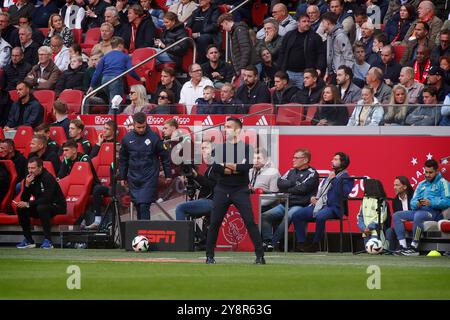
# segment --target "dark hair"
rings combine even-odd
[[[419,21],[415,24],[418,25],[416,24],[421,24],[423,25],[425,30],[429,33],[430,29],[429,25],[425,22]]]
[[[383,43],[383,46],[387,44],[388,44],[388,40],[386,34],[384,33],[380,33],[373,36],[373,38],[377,40],[379,42]]]
[[[168,11],[168,12],[165,13],[163,17],[164,18],[174,22],[174,24],[175,26],[180,24],[180,22],[176,13]]]
[[[357,16],[361,16],[368,17],[367,14],[366,8],[364,7],[357,7],[355,11],[354,10],[354,14],[355,18]]]
[[[282,79],[282,80],[286,80],[289,81],[289,76],[286,72],[282,71],[278,71],[274,74],[274,78],[276,77]]]
[[[235,117],[230,117],[225,120],[227,121],[231,121],[237,124],[238,124],[239,128],[242,128],[242,121],[239,119]]]
[[[414,191],[409,180],[406,176],[397,176],[394,178],[399,180],[401,184],[406,186],[406,193],[411,196],[414,192]]]
[[[40,141],[41,141],[41,143],[45,146],[43,147],[47,147],[47,137],[43,135],[39,134],[34,134],[32,137],[32,139],[36,139]]]
[[[5,140],[1,141],[1,143],[5,143],[6,144],[10,147],[15,150],[15,144],[13,139],[12,139],[6,138],[8,139],[3,139]]]
[[[310,68],[306,68],[305,70],[304,68],[304,73],[309,73],[311,74],[313,78],[318,78],[319,76],[316,70],[317,69]]]
[[[162,89],[161,91],[160,89],[159,95],[161,92],[165,92],[167,94],[168,100],[167,98],[168,103],[175,103],[175,96],[172,90],[168,89]]]
[[[346,169],[350,164],[350,159],[348,155],[346,153],[342,152],[337,152],[336,151],[335,156],[338,155],[340,157],[341,165],[341,169]]]
[[[431,96],[436,97],[437,97],[438,93],[438,89],[437,91],[436,87],[432,86],[425,86],[425,87],[422,92],[422,95],[426,92],[430,94]]]
[[[164,67],[162,70],[162,72],[164,72],[168,74],[172,77],[175,77],[176,74],[174,69],[171,67]]]
[[[80,119],[72,119],[71,121],[70,119],[70,124],[74,124],[78,129],[84,130],[85,127],[83,123]]]
[[[28,160],[28,164],[31,163],[36,163],[39,168],[42,168],[43,166],[43,160],[41,158],[37,157],[33,157]]]
[[[41,123],[41,124],[34,128],[34,132],[43,131],[46,133],[50,131],[50,127],[49,125],[45,123]]]
[[[326,20],[330,22],[331,24],[336,25],[337,23],[337,18],[338,18],[336,14],[332,12],[327,12],[322,15],[322,20]]]
[[[402,4],[400,8],[403,6],[407,10],[408,14],[408,20],[414,20],[416,15],[416,11],[413,5],[406,3],[408,4]]]
[[[18,81],[16,85],[16,89],[19,84],[24,84],[27,88],[31,90],[33,87],[29,82],[23,81]]]
[[[444,29],[446,30],[442,30],[440,34],[440,37],[442,35],[446,35],[450,36],[450,29]]]
[[[166,120],[164,123],[176,128],[177,130],[179,127],[177,120],[173,118]]]
[[[351,68],[345,65],[342,65],[338,67],[338,70],[343,70],[345,74],[349,76],[350,80],[350,82],[352,81],[353,77],[353,72]]]
[[[68,107],[66,103],[58,99],[58,100],[55,101],[53,107],[56,112],[60,114],[68,114]]]
[[[342,104],[341,98],[339,90],[335,85],[331,84],[330,84],[328,85],[327,85],[323,88],[320,100],[320,104],[327,104],[330,102],[325,102],[323,99],[323,93],[326,88],[330,88],[331,91],[333,95],[331,103],[337,105]]]
[[[430,159],[425,162],[424,166],[428,168],[432,168],[436,170],[437,170],[439,166],[437,161],[434,159]]]
[[[142,124],[147,123],[147,117],[145,113],[143,112],[138,112],[133,115],[133,122],[135,123]]]
[[[258,71],[256,67],[253,65],[249,65],[245,67],[244,70],[248,71],[252,71],[255,75],[258,75]]]
[[[213,44],[208,45],[207,48],[206,52],[207,52],[212,48],[216,48],[219,52],[220,54],[220,51],[218,45],[217,45],[213,43]]]
[[[70,46],[75,52],[76,53],[78,53],[81,57],[82,53],[82,50],[80,44],[79,44],[75,42]]]
[[[62,149],[64,148],[68,148],[77,149],[78,147],[78,145],[76,141],[72,139],[71,139],[67,140],[67,141],[63,143],[62,148]]]
[[[219,26],[225,21],[229,21],[233,22],[234,21],[233,16],[231,13],[224,13],[220,15],[217,21],[217,23]]]
[[[140,17],[144,16],[144,11],[143,7],[139,4],[136,4],[138,3],[132,5],[127,9],[129,10],[133,10],[135,14],[139,17]]]
[[[117,131],[117,124],[113,121],[115,120],[107,120],[109,121],[105,122],[105,125],[108,125],[111,129],[115,131],[116,129]]]
[[[307,13],[304,13],[300,14],[297,20],[298,21],[299,21],[303,18],[305,18],[310,19],[310,18]]]

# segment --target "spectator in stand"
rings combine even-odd
[[[232,81],[234,75],[234,71],[233,67],[229,64],[224,62],[220,57],[220,50],[216,44],[210,44],[207,49],[207,57],[208,61],[201,65],[204,74],[207,78],[211,79],[213,83],[215,88],[220,89],[224,83]]]
[[[98,63],[103,56],[103,52],[91,52],[88,63],[88,68],[86,69],[85,76],[83,82],[83,87],[88,88],[89,88],[90,83],[94,74]],[[88,104],[104,104],[107,99],[106,93],[103,92],[105,91],[101,91],[94,97],[92,97],[88,99]],[[88,113],[87,109],[84,113]],[[102,97],[97,96],[100,94]]]
[[[417,49],[416,58],[416,59],[412,61],[411,67],[413,68],[415,76],[415,79],[420,82],[425,84],[427,80],[429,71],[431,66],[430,55],[430,53],[427,47],[423,45],[419,45]]]
[[[255,49],[256,53],[260,53],[262,49],[267,48],[271,54],[274,61],[278,59],[279,52],[281,48],[283,37],[278,34],[278,23],[274,18],[268,18],[264,22],[265,37],[262,39],[258,39]]]
[[[185,23],[188,21],[194,11],[197,9],[198,5],[195,1],[191,0],[181,0],[177,3],[172,4],[169,8],[169,12],[171,12],[176,13],[178,18],[180,22]]]
[[[19,97],[18,101],[14,102],[10,110],[8,117],[8,121],[3,129],[5,131],[15,129],[20,126],[28,126],[35,127],[39,125],[43,120],[44,109],[40,104],[38,100],[35,98],[31,92],[31,85],[20,80],[17,84],[16,89]]]
[[[8,43],[2,38],[0,33],[0,70],[2,69],[10,63],[11,55],[11,45]]]
[[[246,110],[242,103],[239,99],[235,98],[235,90],[234,86],[230,83],[225,83],[220,90],[220,100],[218,103],[219,106],[216,109],[216,114],[244,114]]]
[[[347,65],[348,67],[352,67],[355,61],[353,55],[352,48],[349,39],[341,25],[337,24],[337,17],[334,13],[328,12],[322,16],[324,30],[327,35],[327,76],[333,84],[335,81],[335,75],[339,66],[343,65]]]
[[[274,5],[272,11],[272,17],[278,21],[279,25],[278,29],[278,33],[281,37],[285,35],[290,31],[297,29],[297,22],[289,15],[287,7],[283,3],[279,3]],[[265,39],[265,29],[263,28],[257,32],[257,39]]]
[[[89,155],[92,149],[89,140],[83,137],[83,132],[85,127],[82,121],[78,119],[71,119],[69,125],[69,136],[68,138],[81,146],[83,151],[85,155]]]
[[[369,57],[372,53],[374,37],[373,36],[375,31],[375,27],[371,21],[370,19],[368,20],[362,24],[361,29],[361,37],[360,41],[364,44],[365,56],[365,60],[368,61]]]
[[[157,105],[152,108],[149,113],[152,114],[170,114],[175,113],[174,106],[173,106],[176,102],[174,94],[170,89],[163,89],[159,92],[158,96],[158,100]]]
[[[298,91],[298,87],[291,85],[289,81],[289,77],[287,73],[283,71],[276,71],[274,78],[274,85],[275,91],[273,92],[271,102],[275,105],[281,105],[291,103],[293,98]]]
[[[163,17],[165,12],[158,4],[157,2],[150,0],[140,0],[139,2],[140,4],[143,8],[145,12],[151,16],[154,24],[157,28],[164,29]]]
[[[370,66],[365,60],[365,47],[363,43],[358,41],[356,41],[353,46],[353,51],[355,59],[355,62],[352,69],[354,76],[353,82],[359,87],[363,87],[365,82],[364,80],[370,68]]]
[[[372,52],[367,60],[368,63],[372,66],[376,66],[382,64],[381,57],[381,51],[384,46],[388,44],[386,36],[384,33],[379,33],[373,36],[373,43]]]
[[[66,89],[80,90],[84,92],[86,89],[83,84],[83,81],[85,76],[85,72],[86,68],[83,64],[83,58],[80,56],[72,56],[70,59],[70,64],[67,70],[63,72],[61,76],[58,80],[56,84],[55,89],[56,96],[58,96]]]
[[[11,62],[5,66],[4,71],[4,76],[5,90],[9,91],[15,89],[18,82],[23,81],[26,76],[32,67],[28,62],[24,61],[24,55],[22,50],[20,47],[12,48],[11,55]]]
[[[183,24],[178,21],[177,15],[171,12],[168,12],[164,14],[163,20],[165,28],[158,39],[155,40],[155,45],[158,49],[156,50],[160,51],[173,44],[177,41],[183,39],[181,38],[187,37],[187,33]],[[185,41],[169,49],[156,57],[158,63],[176,63],[177,68],[181,69],[183,56],[187,54],[189,44]]]
[[[131,85],[129,95],[130,96],[131,104],[124,109],[123,113],[129,115],[134,115],[135,113],[142,112],[147,114],[151,111],[151,106],[148,101],[146,89],[143,85],[139,84],[140,85]]]
[[[445,83],[448,85],[450,85],[450,55],[448,56],[446,56],[440,57],[439,62],[440,68],[443,69],[444,73]]]
[[[145,14],[143,8],[138,4],[134,4],[129,7],[128,12],[128,21],[131,25],[131,36],[129,52],[132,53],[134,50],[139,48],[154,47],[154,40],[156,32],[156,29],[153,23],[151,16]]]
[[[247,65],[254,64],[255,61],[252,61],[252,51],[253,49],[251,40],[249,34],[249,29],[247,25],[243,22],[234,22],[233,15],[229,13],[225,13],[220,16],[217,23],[224,31],[229,32],[231,41],[231,58],[232,62],[235,72],[236,76],[241,76],[243,70]]]
[[[51,136],[50,127],[47,123],[43,123],[38,126],[34,128],[34,134],[37,135],[41,135],[45,137],[46,139],[47,146],[47,150],[56,154],[56,155],[60,155],[60,146],[56,141],[52,140],[50,136]]]
[[[98,133],[98,138],[97,143],[93,145],[91,152],[89,156],[92,159],[97,156],[103,143],[114,143],[114,131],[117,131],[117,127],[116,123],[112,120],[108,120],[104,125],[103,128],[103,132]],[[117,142],[120,143],[120,141]]]
[[[174,101],[176,102],[180,100],[180,93],[182,86],[176,78],[175,75],[175,71],[173,68],[169,67],[164,67],[161,72],[161,77],[157,87],[156,94],[152,96],[152,103],[157,103],[158,101],[158,95],[161,90],[165,89],[169,89],[173,92],[174,96]]]
[[[16,247],[21,249],[28,248],[35,248],[36,246],[32,237],[30,226],[30,217],[36,218],[40,219],[44,232],[44,239],[41,245],[42,249],[49,249],[53,248],[51,237],[51,218],[58,214],[65,214],[67,209],[66,204],[66,200],[62,191],[56,180],[43,166],[42,160],[38,158],[32,158],[28,160],[28,174],[25,180],[24,189],[21,195],[20,201],[16,203],[19,220],[21,226],[24,234],[24,240]],[[30,200],[32,195],[35,200]]]
[[[108,22],[103,22],[100,28],[100,35],[101,41],[92,48],[92,52],[96,52],[100,51],[105,55],[111,51],[112,51],[111,39],[113,38],[114,34],[114,28],[112,24]]]
[[[349,116],[348,115],[347,107],[343,104],[340,98],[339,90],[336,86],[332,85],[328,85],[323,89],[319,107],[311,120],[311,124],[319,126],[343,126],[347,125]]]
[[[398,44],[402,42],[413,21],[415,20],[415,8],[410,4],[406,3],[400,7],[399,11],[394,14],[386,23],[384,31],[387,36],[387,40],[392,44]]]
[[[362,25],[369,20],[367,15],[366,8],[362,7],[361,7],[356,10],[355,11],[354,15],[355,21],[355,30],[356,28],[355,35],[355,41],[357,41],[361,42],[362,34]]]
[[[101,78],[101,84],[104,84],[121,74],[132,67],[132,64],[130,56],[124,53],[124,40],[118,37],[112,37],[111,43],[113,50],[102,57],[98,63],[90,83],[90,86],[87,92],[88,94],[94,89]],[[122,97],[125,93],[124,88],[124,78],[121,78],[108,85],[104,89],[107,93],[110,102],[117,94]],[[134,69],[130,74],[135,80],[141,81],[141,79]],[[111,107],[108,113],[112,113]]]
[[[12,36],[13,32],[17,29],[11,24],[10,23],[10,18],[8,13],[0,11],[0,33],[3,39],[7,41],[9,44],[13,45],[13,38]]]
[[[380,106],[378,99],[374,95],[374,89],[369,86],[365,86],[362,90],[361,94],[362,98],[357,104],[348,122],[347,126],[378,126],[382,124],[384,114],[384,110],[382,106]]]
[[[6,90],[2,88],[0,90],[0,127],[4,128],[3,127],[7,124],[8,118],[9,112],[13,103],[7,90]]]
[[[89,57],[84,53],[82,51],[80,44],[76,43],[73,43],[69,48],[70,57],[77,56],[83,57],[82,58],[84,67],[86,68],[88,67]],[[91,50],[91,55],[93,54]]]
[[[352,69],[344,65],[343,65],[338,68],[336,75],[336,80],[340,94],[340,98],[342,103],[349,104],[354,104],[358,102],[361,98],[361,91],[359,87],[358,87],[352,82],[353,78],[353,74]]]
[[[435,66],[432,66],[428,72],[427,85],[436,88],[437,92],[437,97],[438,103],[443,103],[444,100],[448,93],[450,93],[450,86],[448,86],[445,82],[445,75],[444,70],[439,67]]]
[[[408,104],[417,104],[419,100],[419,98],[424,87],[424,85],[416,80],[415,79],[414,69],[410,67],[403,67],[400,72],[399,81],[401,85],[405,86],[408,91]]]
[[[121,22],[118,9],[114,6],[110,6],[105,9],[104,17],[106,22],[110,23],[114,29],[113,36],[120,37],[124,40],[124,46],[128,51],[130,47],[131,33],[131,27],[127,20],[126,22]]]
[[[20,46],[21,47],[23,52],[24,52],[24,61],[28,63],[33,66],[37,64],[39,59],[38,58],[38,54],[39,44],[35,42],[32,38],[32,31],[31,27],[27,26],[25,27],[20,27],[18,33],[19,34]]]
[[[274,85],[274,79],[275,73],[280,70],[279,69],[277,65],[273,60],[272,55],[268,49],[267,48],[263,48],[260,53],[261,61],[262,59],[262,64],[261,71],[259,76],[261,81],[269,88],[272,88]]]
[[[71,29],[64,25],[62,17],[58,14],[52,14],[49,19],[48,24],[49,31],[46,38],[42,44],[46,46],[50,46],[51,39],[55,34],[60,36],[65,47],[70,47],[74,41],[74,38]]]
[[[381,69],[383,73],[384,80],[386,84],[392,87],[393,85],[398,83],[401,69],[402,67],[395,59],[395,53],[394,49],[392,45],[387,45],[382,48],[381,53],[381,61],[377,64],[375,66]]]
[[[430,159],[425,162],[424,167],[425,180],[419,183],[411,201],[411,211],[404,211],[396,212],[393,217],[395,232],[401,248],[396,254],[406,256],[419,256],[419,243],[424,227],[424,221],[438,221],[443,218],[442,211],[450,207],[450,190],[449,182],[444,179],[439,172],[439,166],[436,160]],[[405,229],[403,221],[414,221],[412,241],[408,247],[405,237]]]
[[[54,35],[51,39],[51,44],[50,46],[52,50],[52,59],[58,69],[62,72],[66,71],[70,63],[70,49],[63,44],[63,39],[58,35]]]
[[[8,10],[9,17],[11,25],[17,26],[19,22],[19,18],[23,16],[30,16],[31,18],[34,9],[34,5],[27,0],[17,0],[14,5],[10,6]]]
[[[197,114],[212,114],[216,113],[215,110],[217,108],[218,102],[215,98],[215,90],[213,86],[206,86],[203,91],[203,97],[196,100],[197,110]]]
[[[366,79],[367,84],[374,89],[375,96],[380,104],[387,104],[389,101],[391,93],[391,89],[384,81],[383,77],[383,73],[381,69],[376,67],[372,67],[367,74]]]
[[[117,0],[115,6],[118,11],[120,21],[122,22],[120,23],[127,23],[129,22],[128,17],[128,10],[130,7],[127,0]]]
[[[437,88],[430,86],[426,86],[423,90],[422,94],[424,102],[424,104],[417,107],[410,113],[407,116],[405,122],[407,125],[416,126],[436,126],[439,124],[441,116],[441,109],[438,105],[437,94]]]
[[[105,10],[108,5],[109,4],[102,0],[88,0],[89,3],[86,5],[86,9],[85,16],[82,22],[82,28],[84,32],[92,28],[96,28],[100,27],[104,20],[104,14]]]
[[[408,105],[408,90],[403,85],[399,84],[393,87],[390,101],[388,106],[384,107],[385,110],[383,124],[387,126],[400,125],[405,125],[406,116],[413,110]]]
[[[293,17],[298,20],[298,19],[300,15],[305,13],[309,15],[309,14],[308,10],[312,7],[317,7],[317,8],[319,15],[323,14],[328,11],[328,5],[326,1],[324,0],[308,0],[304,3],[300,3],[297,7],[295,15]]]
[[[412,66],[414,60],[416,56],[419,45],[427,47],[428,42],[429,30],[429,26],[425,23],[419,22],[415,24],[414,35],[416,36],[411,40],[406,42],[407,48],[399,63],[403,66]]]
[[[442,31],[439,37],[439,45],[436,45],[432,51],[430,55],[431,63],[434,66],[438,66],[440,57],[446,56],[450,56],[450,29],[447,29]]]
[[[319,250],[319,245],[325,231],[326,223],[327,219],[334,219],[339,218],[342,214],[341,207],[343,203],[343,199],[346,198],[353,188],[353,181],[347,179],[349,176],[346,170],[350,164],[350,160],[348,155],[342,152],[336,152],[332,160],[332,169],[327,177],[320,187],[316,195],[312,192],[308,193],[309,198],[307,201],[312,205],[305,206],[295,211],[292,215],[292,221],[294,224],[296,235],[296,251],[305,252],[315,252]],[[308,245],[306,243],[307,224],[312,221],[316,223],[315,235],[312,244]],[[314,192],[319,185],[317,176],[317,183]]]
[[[54,127],[62,127],[66,133],[66,137],[69,138],[70,137],[69,132],[70,121],[68,117],[68,108],[67,104],[59,100],[54,101],[53,110],[53,114],[55,118],[55,122],[54,122],[49,126]]]
[[[321,15],[322,13],[317,5],[309,5],[306,11],[306,13],[310,19],[311,30],[315,32],[317,32],[322,20],[321,19]],[[324,0],[320,0],[318,1],[322,1]],[[322,12],[325,13],[326,11]]]
[[[325,85],[324,81],[320,78],[316,70],[311,68],[309,68],[304,70],[304,85],[302,90],[301,88],[293,98],[293,102],[297,102],[303,104],[315,104],[319,103],[322,93],[322,91]]]
[[[29,83],[32,87],[32,88],[37,90],[44,89],[48,89],[53,90],[60,75],[61,75],[61,71],[59,69],[52,60],[52,48],[45,46],[43,46],[38,49],[39,63],[32,67],[32,68],[25,78],[24,81]]]
[[[387,23],[390,18],[396,13],[398,13],[402,5],[406,4],[410,5],[415,8],[417,7],[421,0],[393,0],[389,2],[388,10],[384,18],[384,23]]]
[[[42,0],[42,4],[40,6],[36,6],[33,11],[32,15],[33,21],[33,25],[37,28],[45,28],[49,26],[49,19],[51,15],[56,14],[59,10],[55,1],[51,0]]]
[[[29,26],[32,30],[32,37],[33,41],[37,43],[40,47],[42,45],[45,38],[45,35],[38,29],[33,24],[31,16],[25,15],[19,17],[19,21],[18,28],[22,27],[26,27]],[[20,40],[19,35],[18,33],[19,29],[15,28],[14,32],[11,33],[12,43],[10,43],[13,47],[21,45],[20,44]]]
[[[192,32],[192,37],[197,45],[198,63],[206,63],[206,49],[208,46],[216,41],[218,34],[218,19],[220,15],[220,11],[216,5],[212,3],[212,0],[200,0],[198,8],[192,13],[191,17],[186,24],[186,27],[191,28]]]
[[[65,5],[60,9],[60,14],[63,19],[64,25],[71,29],[82,29],[82,22],[85,16],[86,12],[84,8],[83,9],[84,1],[81,3],[79,3],[75,0],[65,0]]]
[[[283,38],[282,44],[279,52],[278,65],[279,69],[286,72],[289,76],[291,82],[299,88],[303,88],[303,73],[306,68],[315,68],[319,73],[323,74],[326,67],[326,53],[323,43],[318,35],[310,29],[310,18],[306,15],[300,15],[297,26],[297,30],[289,31]]]
[[[17,174],[17,182],[20,183],[25,177],[27,173],[27,161],[23,154],[16,150],[14,140],[12,139],[6,139],[0,142],[0,160],[11,160],[14,164]]]
[[[39,158],[43,161],[49,161],[52,165],[55,172],[59,172],[60,162],[57,154],[47,148],[47,137],[43,135],[37,135],[35,134],[32,138],[30,144],[30,152],[28,156],[28,159],[35,157]]]
[[[249,107],[254,104],[261,103],[270,103],[271,99],[269,90],[265,84],[258,80],[258,73],[256,67],[250,65],[245,68],[243,72],[243,76],[244,84],[239,87],[237,91],[236,98],[240,100],[244,105],[244,113],[248,113]]]
[[[356,29],[354,19],[351,11],[349,12],[344,10],[344,0],[331,0],[329,3],[330,12],[333,12],[337,17],[337,23],[341,25],[346,33],[351,43],[355,42],[356,33]]]
[[[180,97],[179,104],[186,104],[188,114],[190,114],[192,107],[195,103],[197,99],[203,96],[203,89],[207,86],[214,86],[211,80],[203,76],[202,69],[199,64],[196,63],[189,66],[189,75],[191,78],[191,80],[185,83],[182,88],[180,92]]]
[[[435,8],[434,4],[430,1],[421,1],[419,5],[417,10],[418,14],[418,18],[411,26],[407,32],[403,41],[407,45],[407,41],[414,37],[415,33],[415,28],[416,24],[420,22],[425,23],[429,26],[429,34],[428,41],[426,45],[429,50],[433,48],[435,40],[438,34],[441,29],[443,23],[441,19],[438,18],[435,14]]]

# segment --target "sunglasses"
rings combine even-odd
[[[167,96],[161,96],[161,95],[157,97],[160,99],[166,99],[169,97]]]

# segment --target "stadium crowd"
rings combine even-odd
[[[86,225],[87,229],[99,228],[102,198],[110,192],[97,175],[91,160],[97,156],[103,143],[112,141],[117,124],[112,121],[107,122],[95,145],[83,136],[85,126],[80,119],[68,119],[73,112],[63,98],[65,90],[76,90],[88,94],[151,55],[165,50],[152,62],[107,85],[76,110],[83,113],[112,112],[110,102],[115,95],[127,97],[121,112],[134,117],[133,130],[125,136],[126,141],[148,137],[143,143],[156,145],[152,152],[161,157],[162,168],[158,161],[146,163],[133,158],[139,151],[140,142],[130,149],[128,144],[121,144],[119,171],[123,186],[140,193],[139,180],[130,181],[128,168],[145,168],[137,175],[159,176],[166,187],[179,172],[164,155],[179,132],[176,120],[165,121],[162,137],[170,143],[160,145],[160,140],[145,123],[145,114],[176,114],[182,104],[188,114],[248,114],[253,104],[272,103],[279,114],[286,103],[306,106],[298,116],[314,125],[366,126],[371,125],[433,126],[450,124],[450,21],[431,1],[407,0],[301,0],[290,14],[284,1],[261,1],[270,7],[266,15],[252,11],[253,0],[231,13],[241,1],[211,0],[124,1],[86,0],[47,0],[35,2],[26,0],[2,0],[0,6],[0,125],[5,133],[28,125],[34,130],[27,159],[16,149],[12,138],[0,141],[0,159],[13,160],[18,176],[17,194],[22,188],[28,189],[19,205],[20,221],[26,236],[22,248],[33,244],[24,212],[28,209],[32,182],[42,172],[43,162],[51,162],[56,181],[69,175],[75,161],[88,162],[93,172],[94,221]],[[302,207],[312,202],[312,212],[291,210],[289,216],[297,229],[298,251],[317,251],[325,220],[339,216],[339,207],[323,210],[323,201],[333,196],[333,183],[319,190],[317,172],[309,167],[309,150],[299,150],[295,156],[294,171],[282,176],[266,162],[267,155],[264,150],[257,150],[258,159],[246,179],[254,188],[261,170],[276,171],[275,181],[259,181],[268,188],[300,193],[292,203]],[[271,224],[281,218],[284,208],[266,203],[263,218],[263,239],[266,250],[276,246],[284,231],[279,228],[272,234]],[[350,163],[347,155],[338,152],[333,159],[336,169],[328,181],[337,181]],[[311,247],[305,245],[304,225],[310,220],[323,221]],[[295,187],[298,171],[312,171],[311,185],[307,192]],[[53,90],[56,99],[49,114],[37,96],[40,90]],[[49,131],[52,126],[63,127],[67,140],[60,145],[50,139]],[[205,190],[198,214],[203,216],[212,206],[212,193]],[[140,218],[148,219],[151,197],[136,202]],[[52,247],[49,231],[50,215],[37,210],[34,214],[45,221],[46,247]],[[192,210],[192,205],[185,205],[176,210],[176,217],[183,220]],[[196,63],[192,63],[192,48],[187,40],[172,45],[185,37],[191,37],[196,44]],[[211,191],[215,183],[207,180],[213,176],[210,171],[202,181]],[[411,249],[401,242],[405,253],[415,253],[416,243]],[[155,194],[157,179],[145,188]],[[46,173],[44,177],[54,189],[54,181]],[[229,43],[225,44],[225,32],[229,33]],[[225,47],[229,47],[229,56],[225,60]],[[59,202],[58,208],[49,212],[63,211]],[[213,147],[206,141],[205,151]],[[137,193],[132,200],[142,199]]]

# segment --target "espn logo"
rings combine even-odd
[[[138,230],[138,235],[145,236],[151,244],[152,243],[160,243],[162,242],[168,244],[174,244],[176,239],[176,231],[164,230]]]

